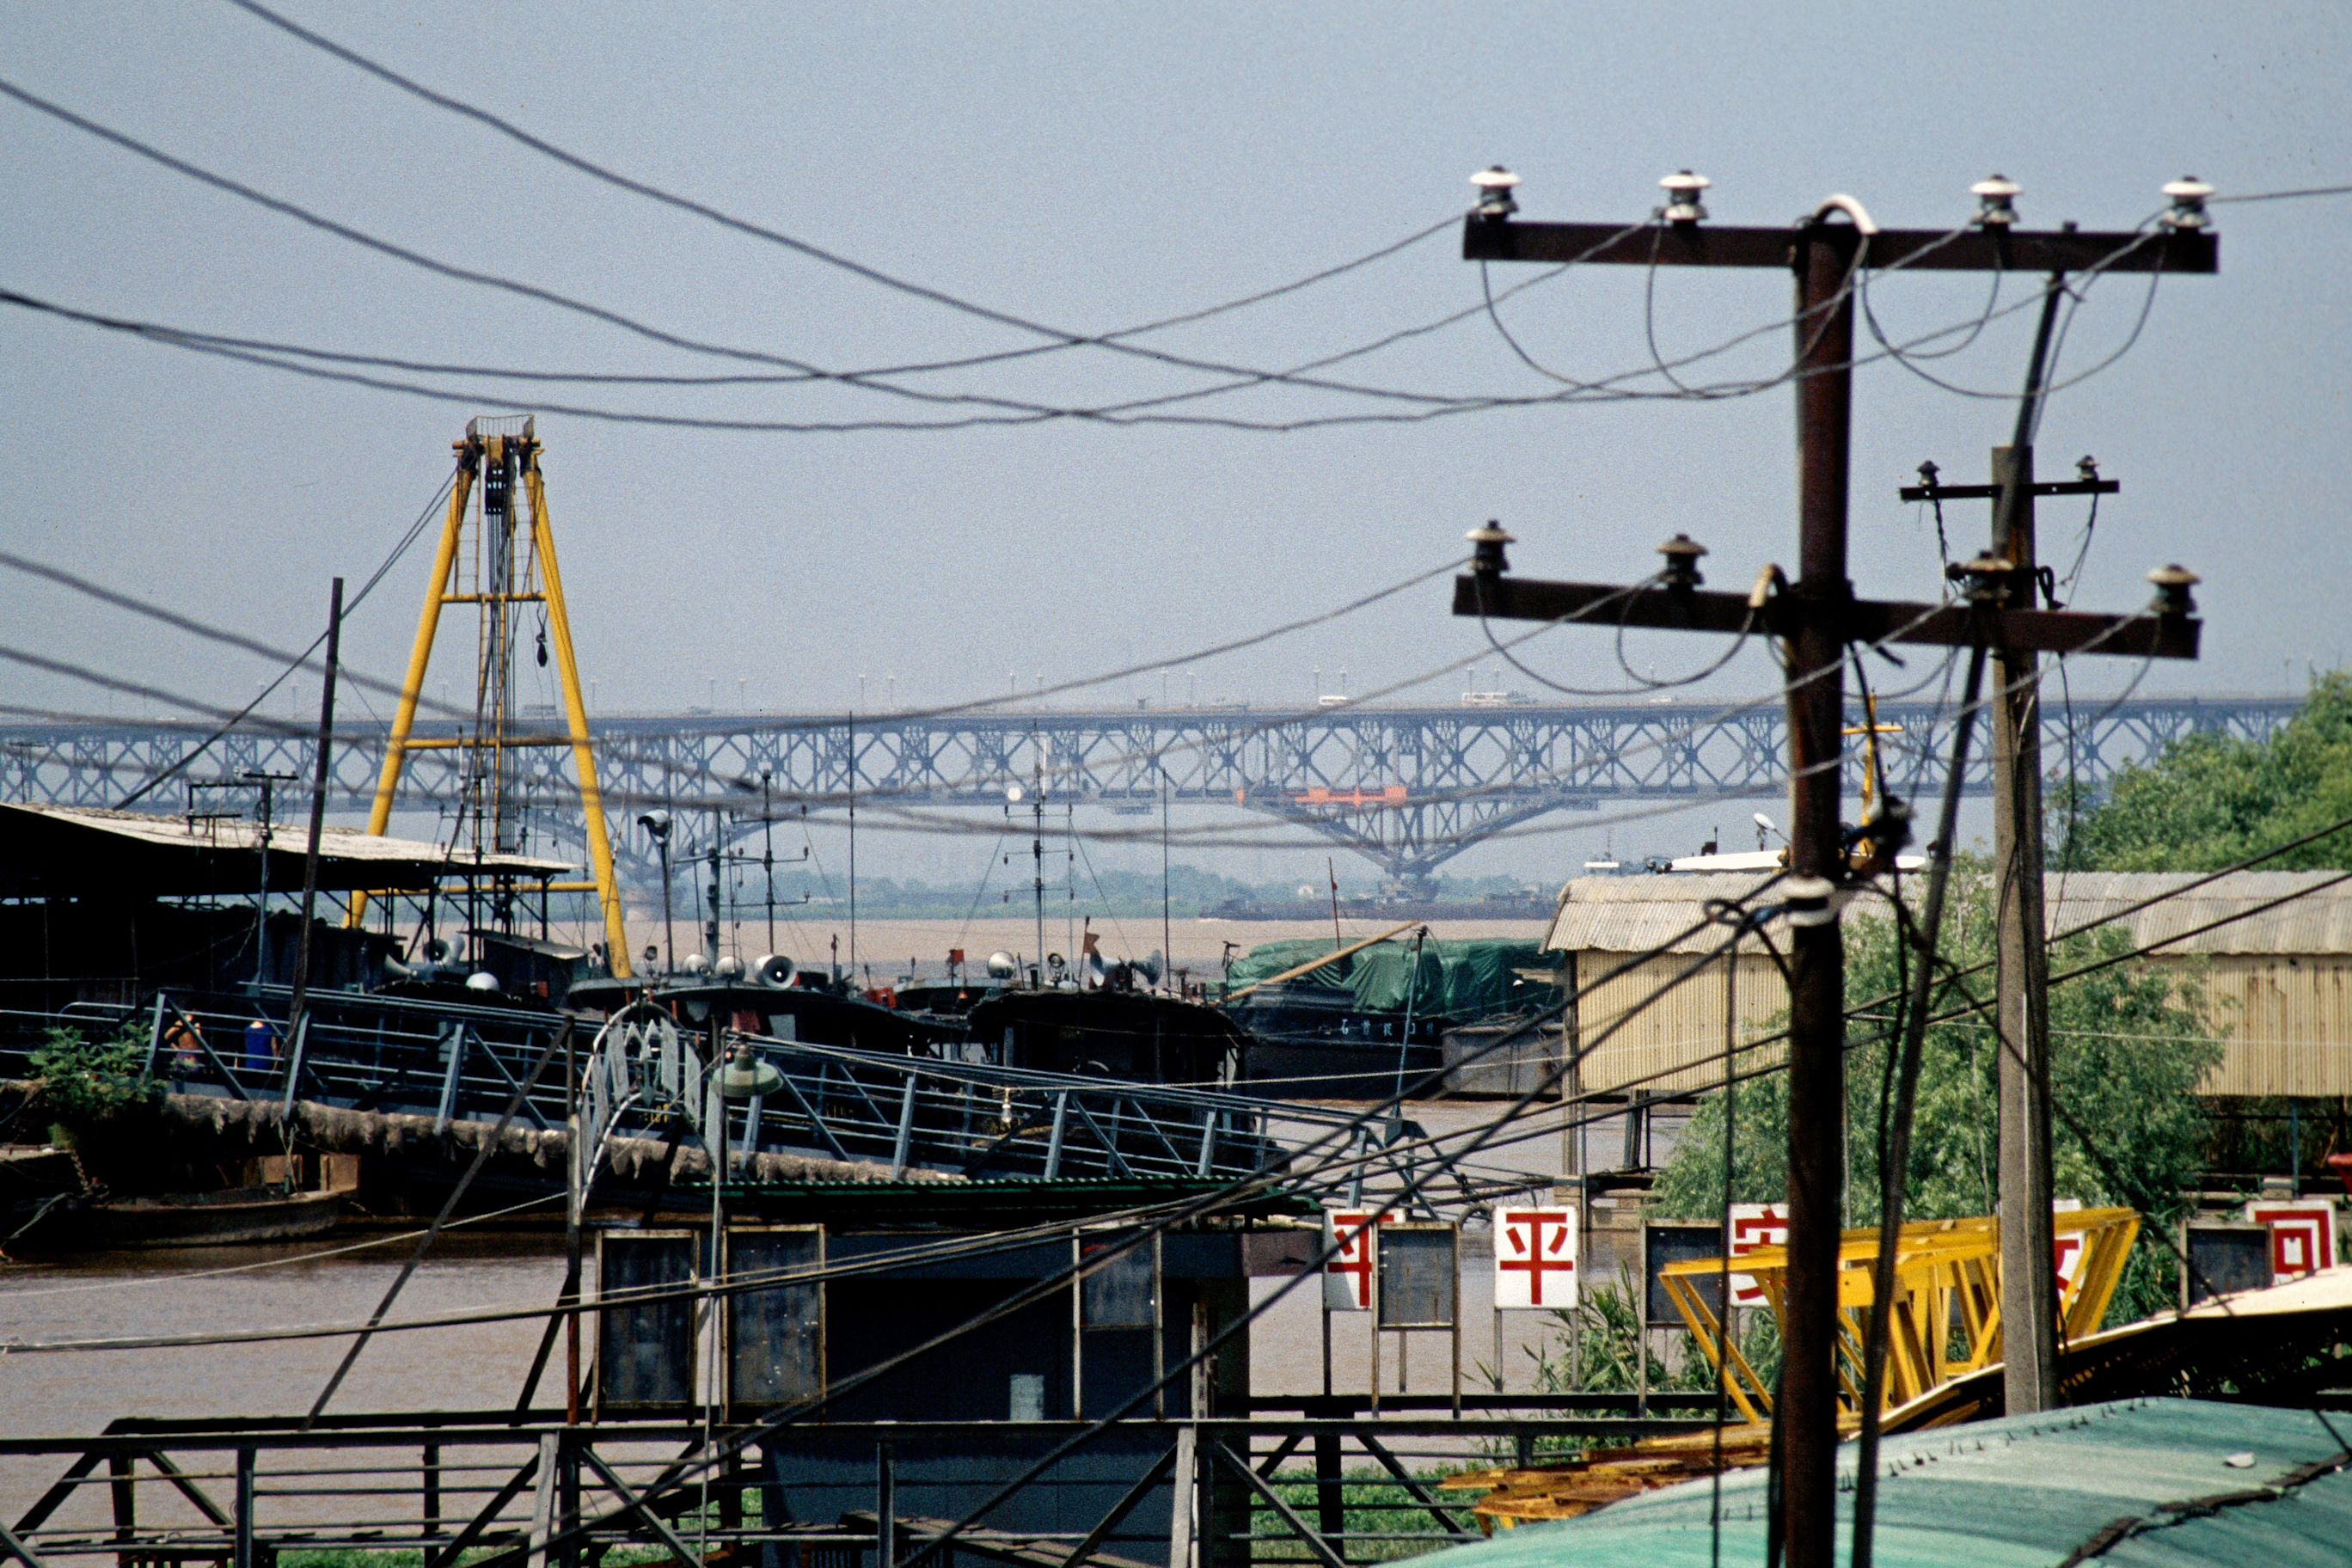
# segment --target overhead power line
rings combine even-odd
[[[230,0],[249,14],[296,38],[422,100],[479,123],[540,154],[615,188],[694,216],[762,242],[772,244],[886,288],[991,322],[1051,340],[1045,349],[1020,351],[1027,354],[1080,347],[1102,348],[1185,368],[1234,374],[1237,369],[1135,345],[1124,340],[1237,310],[1312,286],[1391,255],[1453,226],[1454,216],[1358,258],[1239,299],[1106,333],[1078,333],[902,278],[838,252],[623,174],[555,144],[485,109],[430,88],[251,0]],[[993,355],[953,363],[957,366],[1012,356]]]
[[[181,348],[305,375],[413,395],[511,409],[530,408],[614,422],[767,433],[929,430],[1076,419],[1112,424],[1171,424],[1275,432],[1356,424],[1413,423],[1465,412],[1591,399],[1676,398],[1717,399],[1748,395],[1839,367],[1793,364],[1774,376],[1707,385],[1682,384],[1664,363],[1596,382],[1576,382],[1538,397],[1434,394],[1310,376],[1300,370],[1269,370],[1171,353],[1112,340],[1300,289],[1437,232],[1439,225],[1317,275],[1234,301],[1096,339],[1025,322],[1024,329],[1052,333],[1067,347],[1097,343],[1176,367],[1230,378],[1217,384],[1090,407],[1059,405],[984,394],[925,391],[887,379],[921,367],[835,372],[791,356],[690,338],[562,291],[451,263],[371,234],[169,153],[2,79],[0,94],[193,180],[425,271],[573,311],[681,351],[776,366],[807,381],[834,383],[940,407],[984,410],[934,419],[780,420],[672,415],[508,399],[328,367],[330,363],[391,358],[247,346],[250,342],[77,310],[16,292],[4,301],[96,326],[147,336]],[[1408,404],[1406,408],[1270,419],[1167,412],[1174,405],[1271,384]],[[1315,361],[1307,368],[1336,363],[1442,321]],[[1664,374],[1675,390],[1656,393],[1621,384],[1652,374]],[[298,352],[323,362],[306,364],[288,356]],[[1687,358],[1705,359],[1731,344]]]
[[[791,356],[705,341],[652,325],[617,310],[542,286],[446,261],[351,226],[186,160],[0,79],[0,95],[185,177],[346,241],[437,276],[512,294],[594,320],[683,352],[777,366],[809,377],[939,406],[977,406],[999,411],[996,418],[976,417],[956,423],[1031,423],[1049,419],[1101,417],[1099,411],[973,393],[934,392],[899,384],[873,371],[835,371]],[[1443,406],[1464,401],[1451,396],[1308,377],[1118,343],[1118,350],[1175,367],[1234,378],[1229,387],[1204,389],[1207,394],[1276,383],[1373,398]],[[814,430],[841,427],[823,423],[698,421],[573,408],[562,410],[583,417],[628,418],[640,422]],[[191,341],[181,345],[245,358],[249,352]],[[387,390],[412,390],[401,384],[386,384]],[[336,374],[328,379],[368,380]]]
[[[706,342],[651,325],[614,310],[550,289],[448,262],[366,232],[172,154],[0,79],[0,93],[62,123],[131,153],[173,173],[412,267],[455,280],[499,290],[593,319],[664,345],[692,353],[775,365],[828,380],[846,382],[927,404],[987,405],[1037,416],[1055,412],[1041,405],[974,395],[928,392],[834,371],[787,356]]]

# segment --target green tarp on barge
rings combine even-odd
[[[1352,994],[1356,1009],[1372,1012],[1402,1012],[1410,999],[1415,1014],[1440,1014],[1467,1021],[1527,1005],[1534,985],[1515,973],[1521,968],[1553,967],[1538,941],[1495,939],[1430,940],[1422,943],[1416,977],[1413,943],[1409,938],[1381,942],[1324,965],[1287,983],[1297,987]],[[1332,950],[1332,943],[1320,938],[1260,943],[1233,963],[1228,974],[1229,990],[1253,984],[1294,968]]]

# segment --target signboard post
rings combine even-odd
[[[1503,1312],[1517,1310],[1571,1310],[1579,1302],[1579,1210],[1573,1204],[1538,1207],[1496,1206],[1492,1211],[1494,1268],[1492,1300],[1496,1376],[1503,1377],[1506,1360]]]
[[[607,1415],[676,1411],[691,1405],[695,1400],[696,1304],[687,1288],[697,1280],[702,1235],[689,1230],[602,1231],[597,1237],[595,1296],[600,1301],[596,1351],[593,1420]]]
[[[1375,1303],[1379,1225],[1402,1220],[1402,1215],[1359,1208],[1325,1209],[1322,1249],[1329,1254],[1323,1265],[1322,1358],[1324,1394],[1332,1394],[1331,1313],[1338,1312],[1372,1311]],[[1378,1326],[1376,1321],[1371,1331],[1377,1344]]]
[[[761,1289],[739,1291],[724,1298],[724,1407],[729,1420],[746,1421],[772,1409],[822,1397],[825,1390],[824,1285],[821,1279],[793,1279],[823,1270],[825,1255],[823,1226],[732,1226],[726,1231],[727,1272],[737,1279],[774,1275],[776,1282]]]
[[[1372,1275],[1371,1409],[1380,1409],[1382,1330],[1398,1332],[1400,1394],[1409,1390],[1409,1335],[1415,1331],[1447,1331],[1452,1350],[1451,1386],[1454,1415],[1460,1415],[1460,1271],[1458,1227],[1451,1223],[1406,1223],[1400,1215],[1383,1215],[1375,1230],[1377,1266]]]
[[[1729,1206],[1727,1252],[1734,1260],[1761,1247],[1787,1246],[1790,1235],[1787,1205],[1738,1203]],[[1734,1271],[1729,1277],[1730,1306],[1751,1308],[1768,1305],[1768,1299],[1752,1276]]]
[[[1667,1265],[1694,1259],[1723,1258],[1724,1234],[1720,1225],[1644,1220],[1640,1229],[1643,1277],[1637,1303],[1636,1415],[1647,1417],[1650,1351],[1653,1327],[1675,1321],[1675,1308],[1661,1281],[1661,1270]],[[1706,1279],[1697,1286],[1720,1321],[1727,1321],[1728,1312],[1717,1296],[1716,1279]]]
[[[2248,1202],[2245,1211],[2247,1221],[2266,1226],[2270,1232],[2273,1279],[2283,1280],[2338,1267],[2334,1199],[2326,1197],[2299,1199]]]

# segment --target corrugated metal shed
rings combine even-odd
[[[1887,1439],[1883,1447],[1874,1559],[1886,1568],[1949,1568],[2089,1563],[2136,1568],[2193,1563],[2222,1568],[2319,1568],[2352,1559],[2352,1419],[2262,1406],[2163,1399],[2124,1402],[1980,1423]],[[1627,1500],[1580,1519],[1517,1527],[1489,1541],[1432,1554],[1432,1568],[1664,1568],[1711,1562],[1711,1480],[1702,1479]],[[1721,1563],[1761,1565],[1766,1560],[1765,1472],[1747,1469],[1721,1479]],[[1841,1450],[1841,1560],[1851,1536],[1854,1447]]]
[[[2199,1088],[2211,1095],[2324,1097],[2352,1094],[2352,882],[2327,885],[2339,872],[2237,872],[2210,881],[2185,873],[2071,873],[2048,879],[2047,927],[2052,932],[2111,922],[2139,947],[2179,937],[2148,955],[2150,967],[2201,987],[2224,1058]],[[1764,880],[1752,873],[1714,873],[1576,879],[1564,887],[1546,946],[1568,953],[1568,968],[1588,984],[1630,955],[1665,949],[1583,999],[1579,1037],[1589,1042],[1689,961],[1721,945],[1725,929],[1713,925],[1688,935],[1709,900],[1744,898]],[[1633,1083],[1653,1091],[1702,1090],[1719,1079],[1720,1068],[1705,1061],[1722,1047],[1722,966],[1713,964],[1612,1035],[1581,1066],[1581,1088],[1602,1092]],[[1776,967],[1759,954],[1740,959],[1738,1010],[1744,1031],[1755,1032],[1787,1006],[1785,987]],[[1853,914],[1885,913],[1884,900],[1864,899]],[[1906,882],[1906,898],[1921,886],[1915,877]]]
[[[1602,978],[1624,961],[1622,953],[1570,953],[1571,983],[1594,986],[1578,1004],[1574,1018],[1574,1037],[1584,1053],[1572,1068],[1574,1092],[1612,1092],[1631,1087],[1648,1094],[1697,1092],[1721,1085],[1725,965],[1719,963],[1642,1005],[1692,962],[1680,954],[1644,959],[1614,978]],[[1785,984],[1773,960],[1750,941],[1738,959],[1736,1005],[1743,1041],[1769,1033],[1788,1005]],[[1742,1070],[1783,1060],[1783,1047],[1775,1045],[1738,1058]]]
[[[2168,952],[2208,953],[2352,954],[2352,881],[2325,886],[2342,873],[2247,871],[2204,882],[2194,873],[2053,872],[2046,879],[2047,928],[2053,932],[2116,919],[2138,945],[2164,940],[2231,916],[2244,917],[2172,944]],[[1552,950],[1639,952],[1667,943],[1676,952],[1700,952],[1719,945],[1723,935],[1711,928],[1685,936],[1707,900],[1743,898],[1763,884],[1765,877],[1747,872],[1579,878],[1565,884],[1546,945]],[[2121,912],[2151,898],[2162,900],[2126,916]]]

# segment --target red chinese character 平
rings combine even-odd
[[[1324,1264],[1324,1305],[1326,1310],[1355,1311],[1370,1310],[1377,1256],[1377,1228],[1380,1222],[1400,1220],[1400,1215],[1351,1210],[1326,1210],[1324,1237],[1326,1249],[1334,1249]]]
[[[1492,1213],[1495,1258],[1495,1304],[1497,1309],[1571,1307],[1577,1301],[1577,1215],[1572,1208],[1538,1208],[1516,1209],[1498,1207]]]

